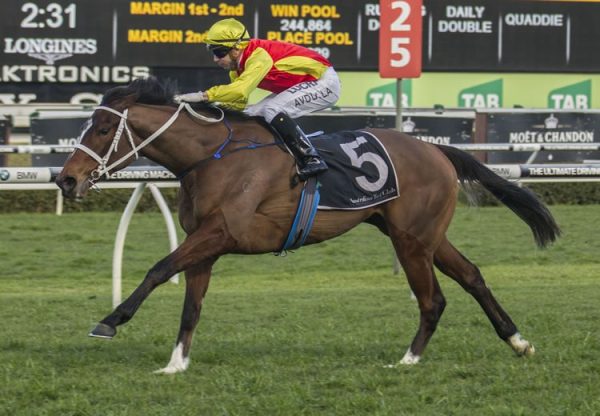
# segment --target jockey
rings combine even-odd
[[[205,41],[213,56],[214,62],[222,68],[230,71],[231,84],[218,85],[206,90],[176,96],[175,101],[198,102],[216,102],[225,107],[237,110],[243,110],[251,116],[262,116],[278,132],[296,160],[298,167],[298,173],[301,180],[325,171],[327,166],[300,128],[293,119],[332,106],[337,102],[340,92],[340,84],[338,76],[328,60],[316,52],[304,47],[284,42],[252,38],[242,23],[232,18],[219,20],[208,30]],[[250,93],[258,87],[272,93],[255,105],[247,106]]]

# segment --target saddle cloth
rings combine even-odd
[[[377,205],[399,196],[398,182],[395,169],[386,150],[377,137],[370,132],[360,131],[343,131],[311,138],[311,142],[325,160],[329,167],[327,171],[319,175],[318,180],[320,184],[320,199],[318,208],[323,210],[330,209],[353,210],[362,209]]]

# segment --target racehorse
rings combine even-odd
[[[230,253],[255,254],[280,251],[291,225],[301,192],[293,158],[283,150],[274,134],[262,120],[207,105],[193,110],[184,104],[176,106],[172,99],[175,89],[151,77],[108,90],[80,136],[76,149],[69,156],[56,182],[66,198],[81,199],[102,176],[127,166],[140,154],[164,166],[179,178],[179,221],[187,236],[178,248],[155,264],[132,294],[92,330],[90,336],[112,338],[118,326],[128,322],[152,291],[178,272],[185,272],[186,290],[179,332],[169,364],[158,372],[173,373],[188,369],[193,332],[198,322],[214,264],[220,256]],[[336,237],[364,222],[374,225],[390,239],[420,309],[420,323],[416,334],[399,364],[417,364],[435,330],[446,304],[434,271],[434,266],[461,285],[481,306],[497,333],[518,355],[527,356],[534,353],[534,346],[521,336],[515,324],[491,293],[478,268],[454,247],[445,235],[454,214],[460,185],[479,184],[520,217],[531,229],[538,246],[545,247],[560,236],[560,230],[547,207],[530,191],[498,176],[469,154],[453,147],[426,143],[392,129],[364,129],[366,133],[377,136],[387,150],[397,175],[401,195],[376,206],[354,210],[319,210],[305,244],[314,244]],[[462,186],[468,194],[471,186]]]

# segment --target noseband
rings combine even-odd
[[[174,114],[155,132],[136,146],[135,145],[131,131],[127,124],[128,109],[125,109],[122,113],[112,108],[105,106],[98,106],[93,110],[103,110],[108,111],[120,117],[120,121],[110,146],[106,153],[103,157],[87,146],[81,143],[82,138],[91,126],[91,123],[81,134],[78,143],[73,147],[84,152],[92,158],[98,163],[98,167],[91,172],[90,176],[90,180],[93,184],[111,170],[132,156],[138,159],[138,151],[145,147],[157,138],[173,124],[178,117],[180,112],[185,108],[187,112],[195,118],[211,123],[216,123],[221,122],[224,118],[224,113],[222,109],[217,108],[221,113],[220,118],[212,118],[206,117],[194,111],[188,103],[181,102]],[[128,153],[111,164],[107,166],[109,160],[112,154],[118,150],[118,145],[124,129],[126,133],[129,143],[132,148]]]

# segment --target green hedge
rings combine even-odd
[[[569,183],[527,183],[522,185],[528,188],[538,195],[542,201],[549,205],[559,204],[574,205],[596,204],[600,203],[600,182],[573,182]],[[490,194],[480,189],[477,193],[477,205],[482,206],[495,206],[502,204]],[[461,203],[469,204],[468,200],[462,192],[459,199]]]
[[[540,196],[542,200],[549,204],[562,204],[575,205],[596,204],[600,203],[600,182],[583,182],[579,183],[546,183],[528,184],[527,186]]]
[[[56,207],[57,191],[25,191],[8,190],[0,192],[0,212],[4,213],[11,212],[55,212]],[[106,189],[99,192],[89,191],[88,195],[81,203],[70,200],[64,200],[63,212],[104,211],[123,211],[134,189]],[[159,209],[149,189],[145,190],[135,212],[158,212]],[[168,205],[174,212],[177,208],[177,188],[164,188],[160,190]]]
[[[524,185],[531,189],[537,194],[548,204],[569,204],[573,205],[594,204],[600,203],[600,183],[589,182],[587,183],[541,183]],[[0,212],[4,213],[11,212],[54,212],[56,207],[57,191],[23,191],[5,190],[0,192]],[[133,191],[132,189],[112,189],[99,192],[90,191],[87,198],[81,202],[76,202],[68,200],[64,200],[64,212],[101,211],[113,211],[122,212],[126,205]],[[135,212],[155,212],[159,210],[149,190],[146,190]],[[177,188],[165,188],[160,190],[173,211],[177,210]],[[478,205],[499,205],[498,201],[486,193],[480,192]],[[465,202],[466,198],[461,194],[460,202]]]

